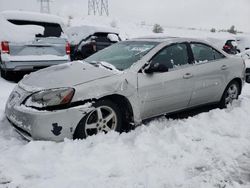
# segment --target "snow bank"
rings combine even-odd
[[[0,86],[7,88],[0,94],[0,112],[1,116],[0,125],[0,186],[25,188],[30,187],[36,188],[73,187],[99,187],[106,188],[115,187],[134,188],[141,187],[194,188],[216,188],[220,187],[235,188],[246,188],[250,186],[249,172],[250,158],[250,128],[249,124],[250,118],[250,85],[245,86],[242,96],[228,109],[223,110],[217,109],[185,119],[176,120],[161,118],[150,122],[129,133],[119,134],[112,132],[106,135],[103,134],[87,138],[86,140],[65,140],[65,142],[59,143],[41,141],[25,142],[11,127],[3,115],[4,104],[14,84],[6,82],[0,78]]]

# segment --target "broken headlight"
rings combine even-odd
[[[33,94],[29,97],[27,99],[24,103],[25,106],[30,107],[41,109],[58,106],[62,106],[66,105],[70,103],[74,95],[75,90],[72,88],[61,88],[59,89],[50,89],[41,91]]]

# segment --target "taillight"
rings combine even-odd
[[[9,47],[9,43],[6,41],[2,41],[1,44],[1,52],[4,53],[9,53],[10,52]]]
[[[231,47],[227,45],[224,45],[223,49],[230,49]]]
[[[70,45],[67,41],[66,46],[66,54],[69,55],[70,53]]]

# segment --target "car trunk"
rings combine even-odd
[[[31,56],[35,57],[34,58],[30,60],[34,61],[36,56],[51,55],[58,56],[62,56],[66,55],[66,40],[63,38],[61,38],[62,30],[60,25],[55,23],[35,22],[31,21],[15,20],[7,20],[13,24],[18,25],[27,25],[38,26],[44,28],[44,29],[43,33],[37,33],[33,41],[25,42],[19,43],[21,42],[9,42],[9,47],[10,53],[9,51],[10,56]]]

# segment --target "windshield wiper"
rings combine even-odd
[[[101,66],[107,69],[112,70],[116,70],[112,67],[114,66],[112,65],[109,66],[109,63],[101,61],[94,61],[90,62],[87,62],[95,66],[96,66],[100,67]]]

